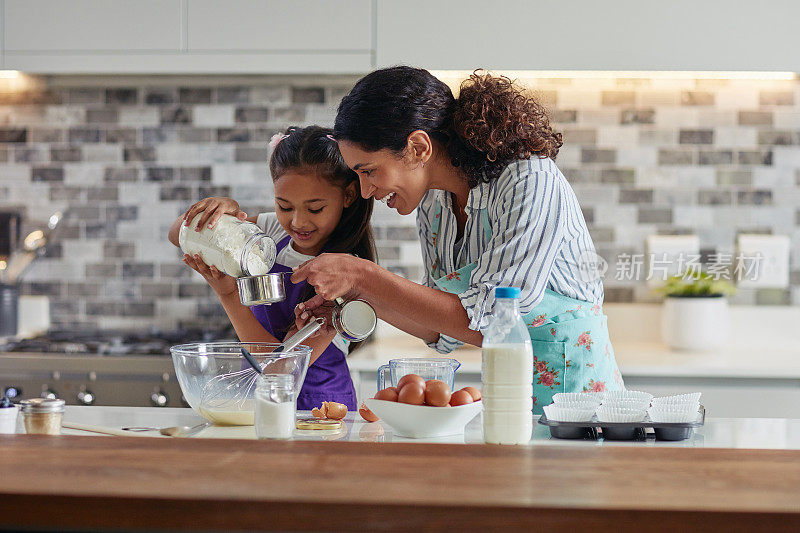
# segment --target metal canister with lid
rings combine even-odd
[[[62,416],[65,409],[65,401],[61,399],[33,398],[20,402],[20,406],[26,433],[31,434],[46,434],[57,435],[61,433],[61,428]]]

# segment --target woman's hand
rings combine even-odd
[[[195,227],[196,231],[200,231],[206,226],[210,228],[214,227],[222,215],[227,214],[234,216],[241,220],[247,219],[247,214],[241,210],[239,204],[234,200],[230,198],[220,197],[208,197],[192,205],[187,211],[183,217],[183,224],[188,226],[198,214],[202,214]]]
[[[331,301],[341,296],[348,295],[359,296],[358,283],[363,275],[363,260],[351,255],[342,253],[324,253],[306,262],[295,268],[291,278],[292,283],[298,283],[305,280],[314,287],[316,292],[322,299]]]
[[[215,267],[207,265],[198,254],[192,255],[185,254],[182,261],[191,268],[201,274],[208,284],[221,299],[238,293],[238,289],[236,279],[220,271]]]

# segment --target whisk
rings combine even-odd
[[[226,413],[234,413],[242,411],[252,411],[252,405],[253,391],[259,374],[267,370],[271,373],[291,374],[293,369],[284,367],[288,364],[295,364],[294,360],[284,359],[279,359],[269,362],[262,367],[246,349],[242,348],[241,352],[248,364],[247,368],[237,371],[216,376],[209,380],[204,387],[200,403],[200,410],[209,412],[209,416],[216,411]],[[275,353],[290,351],[321,328],[325,323],[324,318],[316,318],[310,322],[273,351]]]

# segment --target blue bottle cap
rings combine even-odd
[[[516,287],[497,287],[495,290],[495,298],[519,298],[521,294],[521,289]]]

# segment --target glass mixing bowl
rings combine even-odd
[[[195,412],[213,422],[222,425],[254,425],[254,394],[257,374],[241,354],[241,348],[247,349],[260,364],[265,374],[292,374],[294,382],[295,400],[301,389],[308,368],[311,350],[308,346],[300,345],[288,351],[273,352],[280,344],[268,343],[211,342],[177,345],[170,348],[177,378],[184,397]]]

